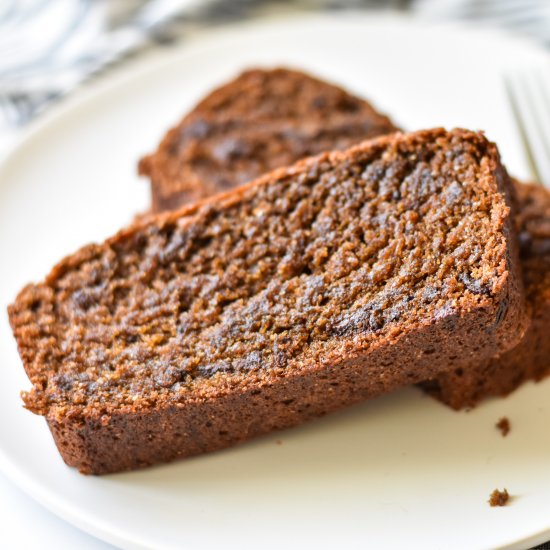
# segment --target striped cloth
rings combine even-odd
[[[295,1],[253,0],[120,0],[114,2],[91,0],[1,0],[0,5],[0,128],[22,126],[54,101],[71,92],[84,82],[143,49],[177,42],[198,29],[261,16],[274,11],[278,13],[303,11],[361,9],[409,10],[423,17],[460,20],[507,28],[529,36],[550,48],[550,0],[299,0]]]

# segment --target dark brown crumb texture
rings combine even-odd
[[[509,502],[510,496],[507,490],[505,489],[501,491],[495,488],[491,494],[489,499],[489,503],[491,507],[500,507],[505,506]]]
[[[488,361],[477,360],[470,368],[451,371],[423,385],[426,389],[440,400],[456,409],[475,406],[479,401],[488,396],[505,396],[527,380],[539,380],[550,372],[550,338],[548,337],[550,328],[550,193],[541,186],[523,184],[514,182],[519,205],[517,221],[523,276],[528,304],[532,313],[532,322],[521,343],[511,351],[505,352]]]
[[[496,428],[500,431],[502,436],[505,437],[507,436],[511,429],[511,425],[509,420],[507,417],[503,417],[495,424]]]
[[[23,395],[27,408],[46,417],[65,462],[89,474],[130,469],[225,447],[278,428],[291,426],[360,400],[430,378],[444,370],[462,368],[517,343],[527,325],[508,200],[510,184],[495,147],[479,133],[438,129],[381,138],[340,153],[324,154],[270,174],[249,185],[178,212],[162,215],[124,230],[103,244],[85,247],[56,266],[43,283],[25,287],[9,310],[10,320],[32,389]]]
[[[168,132],[156,152],[143,158],[139,164],[139,172],[151,179],[153,211],[173,209],[248,182],[276,168],[287,166],[302,158],[326,151],[345,149],[363,140],[398,130],[388,118],[375,111],[369,103],[346,92],[339,88],[300,72],[279,68],[270,70],[256,69],[247,71],[210,94],[193,109],[179,124]]]

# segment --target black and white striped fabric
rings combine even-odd
[[[118,0],[114,2],[95,0],[3,0],[0,4],[0,130],[24,125],[52,102],[72,91],[82,83],[144,48],[179,41],[198,29],[265,15],[275,10],[279,13],[302,11],[360,9],[409,10],[423,17],[460,20],[506,28],[526,35],[550,47],[550,0],[295,0]]]
[[[506,28],[512,31],[524,34],[550,47],[550,3],[546,0],[413,0],[411,8],[417,13],[433,17],[477,22],[487,25]]]

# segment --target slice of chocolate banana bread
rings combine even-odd
[[[478,361],[469,368],[459,368],[442,375],[435,380],[422,384],[426,389],[442,401],[456,409],[475,406],[480,400],[488,396],[500,396],[507,395],[525,381],[531,379],[537,380],[550,373],[550,192],[540,186],[523,184],[515,182],[519,205],[517,218],[522,268],[527,300],[532,312],[532,322],[520,344],[513,349],[487,361]]]
[[[45,416],[64,460],[87,474],[127,470],[226,447],[269,431],[292,426],[355,402],[433,377],[442,371],[463,368],[518,343],[528,325],[509,205],[510,182],[494,145],[473,131],[438,129],[378,138],[343,152],[327,153],[269,174],[248,185],[174,213],[165,214],[126,229],[104,243],[83,248],[57,265],[42,283],[24,288],[8,313],[32,390],[22,396],[28,409]]]
[[[139,164],[139,172],[151,179],[153,211],[173,209],[248,182],[275,168],[287,166],[305,157],[327,151],[345,149],[363,140],[397,131],[388,118],[376,112],[370,104],[337,87],[300,72],[281,68],[270,70],[255,69],[247,71],[234,80],[211,93],[202,101],[176,126],[167,133],[156,152],[142,159]]]

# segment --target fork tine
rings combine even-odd
[[[546,135],[544,119],[549,120],[550,114],[546,114],[546,106],[540,96],[544,95],[544,91],[541,86],[537,84],[533,78],[527,76],[523,73],[516,73],[505,78],[506,90],[508,94],[512,110],[532,173],[538,182],[550,188],[550,136]]]
[[[534,75],[535,92],[542,117],[538,118],[539,125],[541,132],[545,135],[544,143],[547,155],[548,161],[550,164],[550,81],[548,78],[548,71],[537,71]]]
[[[526,127],[523,121],[522,116],[511,81],[506,77],[504,77],[505,88],[507,93],[512,112],[518,131],[519,135],[529,168],[531,175],[536,182],[541,182],[541,176],[538,170],[536,162],[533,153],[531,149]]]
[[[529,107],[532,120],[536,129],[538,146],[539,146],[542,157],[538,160],[539,170],[542,174],[543,179],[542,183],[550,184],[550,181],[546,180],[544,174],[545,165],[550,163],[550,135],[547,134],[546,128],[547,124],[543,124],[543,120],[550,121],[550,115],[547,111],[544,96],[544,88],[538,72],[525,73],[523,80],[522,80],[527,101],[526,107]],[[532,139],[536,139],[533,133]]]
[[[529,99],[530,110],[538,132],[539,141],[537,143],[539,153],[537,159],[542,178],[542,184],[550,188],[550,109],[548,99],[549,88],[543,78],[540,70],[533,70],[528,74],[524,80]]]

